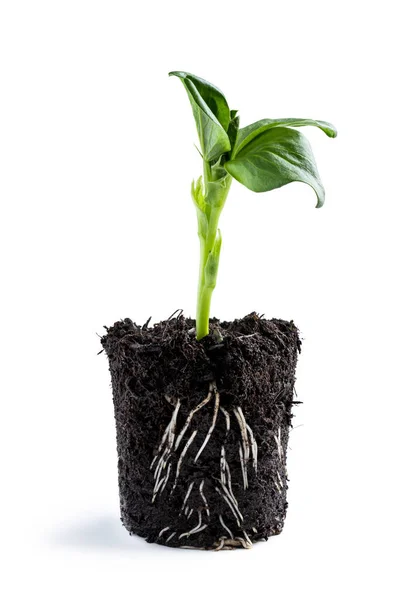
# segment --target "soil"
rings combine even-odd
[[[116,422],[121,520],[128,531],[143,537],[148,541],[175,547],[211,549],[249,548],[252,543],[280,533],[283,527],[287,506],[286,452],[294,402],[295,370],[300,344],[298,331],[294,323],[276,319],[266,320],[253,313],[242,319],[228,322],[211,321],[209,336],[197,342],[194,331],[195,322],[180,315],[152,326],[137,326],[129,318],[115,323],[101,340],[109,360]]]

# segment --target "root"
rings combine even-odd
[[[232,490],[230,469],[227,461],[225,457],[225,451],[224,446],[222,446],[221,453],[220,469],[221,473],[221,481],[222,490],[232,503],[233,507],[234,516],[243,522],[243,518],[239,510],[237,501]]]
[[[226,466],[225,451],[224,446],[222,446],[221,451],[220,466],[221,480],[222,484],[226,484]]]
[[[183,511],[189,497],[191,493],[192,489],[194,485],[194,481],[192,481],[189,487],[185,497],[183,503],[180,513]]]
[[[245,491],[248,487],[248,483],[246,465],[241,443],[239,446],[239,453],[241,465],[243,481],[243,486]]]
[[[247,549],[251,549],[252,547],[252,542],[251,542],[248,537],[249,542],[245,539],[241,537],[237,537],[233,540],[230,541],[239,541],[243,548]]]
[[[236,520],[238,527],[242,527],[241,526],[243,519],[243,518],[239,510],[234,504],[234,503],[230,498],[228,494],[228,491],[226,487],[222,485],[223,491],[222,491],[217,487],[215,487],[216,490],[221,496],[229,507],[233,515]]]
[[[233,493],[232,488],[231,475],[229,466],[227,460],[226,461],[226,473],[228,490],[232,499],[237,507],[238,509],[238,503]]]
[[[276,480],[273,480],[276,488],[277,488],[278,491],[280,495],[282,494],[282,490],[279,484]]]
[[[167,474],[165,478],[164,477],[164,482],[160,490],[160,492],[161,494],[164,490],[168,481],[170,474],[171,468],[171,464],[168,465]]]
[[[222,535],[219,539],[219,545],[213,549],[218,550],[226,549],[224,550],[231,550],[238,547],[242,547],[246,549],[252,548],[252,542],[248,543],[244,538],[240,537],[234,537],[229,539]]]
[[[249,547],[252,547],[252,542],[249,537],[246,531],[244,529],[242,530],[246,541]]]
[[[157,495],[160,490],[163,491],[166,486],[170,473],[170,464],[165,477],[161,477],[162,471],[166,468],[167,462],[170,458],[173,446],[176,428],[177,417],[181,404],[180,400],[178,398],[170,421],[165,430],[160,444],[158,448],[158,452],[151,464],[150,469],[152,469],[157,459],[159,459],[154,474],[155,481],[153,490],[152,503],[154,503]],[[160,453],[164,450],[161,456]]]
[[[225,530],[226,530],[230,537],[231,538],[233,538],[234,537],[231,531],[227,526],[224,521],[222,515],[219,514],[219,518],[220,522]]]
[[[154,484],[152,502],[164,491],[170,479],[173,464],[170,460],[182,444],[185,435],[189,429],[195,414],[210,402],[214,395],[214,405],[211,423],[202,444],[190,464],[195,465],[209,442],[216,426],[219,411],[223,413],[225,421],[225,436],[220,451],[220,479],[213,477],[218,483],[214,488],[224,501],[237,525],[239,535],[235,535],[224,520],[222,514],[218,515],[220,525],[227,534],[222,536],[209,548],[194,548],[201,549],[228,550],[239,547],[252,548],[252,542],[244,526],[244,517],[240,511],[237,499],[233,492],[231,473],[226,454],[226,443],[231,427],[231,413],[220,405],[220,395],[213,380],[209,385],[208,394],[188,415],[180,432],[176,432],[178,415],[181,405],[179,398],[175,403],[169,400],[175,406],[170,421],[164,431],[156,454],[152,460],[150,467],[154,472]],[[244,491],[248,489],[248,465],[250,458],[255,472],[257,472],[258,448],[253,431],[246,421],[242,408],[238,406],[232,409],[240,431],[238,446]],[[162,539],[165,533],[169,532],[166,543],[178,535],[179,540],[201,532],[209,526],[211,513],[207,498],[204,491],[205,479],[204,477],[197,488],[203,504],[198,507],[198,523],[189,530],[180,534],[169,527],[162,528],[157,537]],[[177,462],[174,480],[170,493],[171,495],[177,486],[185,458],[198,433],[198,428],[191,432],[181,451]],[[184,516],[188,522],[195,511],[189,505],[189,499],[197,480],[195,478],[188,486],[179,514]],[[283,450],[281,442],[281,428],[278,428],[278,435],[274,435],[280,460],[283,464]],[[280,495],[284,487],[282,476],[277,472],[277,479],[273,480]],[[250,531],[257,533],[256,527],[252,527]],[[207,522],[203,523],[203,513]],[[193,549],[193,546],[180,546]]]
[[[243,482],[244,490],[248,489],[247,464],[249,460],[250,452],[250,446],[247,433],[247,427],[244,415],[240,406],[234,409],[235,415],[241,431],[242,443],[239,447],[239,451],[242,470],[243,478]]]
[[[251,445],[251,449],[253,460],[253,466],[256,474],[257,470],[257,457],[258,449],[256,441],[252,430],[246,422],[246,427],[250,435]]]
[[[225,409],[222,407],[220,407],[220,409],[223,413],[225,415],[226,423],[226,439],[230,429],[230,416],[226,409]]]
[[[195,413],[208,403],[211,399],[215,384],[212,382],[209,386],[209,390],[208,394],[204,400],[196,407],[190,412],[182,429],[179,435],[176,440],[174,450],[176,451],[178,448],[184,435],[188,428]]]
[[[177,466],[175,479],[173,487],[170,493],[172,493],[176,487],[180,472],[182,463],[185,455],[186,454],[189,447],[193,441],[197,433],[197,430],[194,430],[192,434],[184,447],[179,459],[178,462]]]
[[[213,388],[215,392],[215,404],[213,416],[211,425],[208,431],[207,435],[205,439],[194,460],[194,464],[196,463],[199,457],[206,446],[210,438],[215,426],[217,418],[220,401],[220,396],[216,389],[215,385],[213,383]]]
[[[278,436],[274,435],[274,438],[276,442],[277,446],[278,453],[280,461],[283,462],[283,450],[281,442],[281,427],[279,427],[278,430]]]
[[[181,403],[179,398],[176,403],[175,408],[172,414],[171,420],[167,426],[165,430],[159,446],[157,455],[154,458],[151,464],[151,469],[156,459],[162,450],[166,441],[170,451],[173,444],[173,440],[175,435],[177,416]]]
[[[220,539],[220,543],[219,544],[215,549],[215,551],[218,551],[222,550],[225,542],[226,536],[222,536]]]
[[[207,514],[208,519],[210,519],[210,513],[209,506],[207,500],[203,491],[204,483],[204,479],[203,479],[199,487],[199,491],[202,498],[204,502],[204,506]]]
[[[234,408],[235,415],[239,424],[241,431],[242,438],[244,451],[244,457],[246,462],[248,462],[250,454],[250,447],[248,439],[247,431],[246,427],[247,427],[246,421],[243,413],[241,407]]]
[[[170,529],[170,527],[168,526],[164,528],[159,532],[158,537],[158,539],[161,538],[164,533]]]
[[[199,519],[197,526],[192,529],[191,530],[180,535],[179,538],[180,539],[187,536],[187,537],[193,534],[198,533],[203,530],[209,525],[206,524],[202,525],[202,515],[201,511],[198,511],[198,515]]]

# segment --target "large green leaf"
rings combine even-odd
[[[285,127],[273,127],[255,137],[238,151],[234,158],[224,164],[225,169],[237,180],[251,190],[257,192],[266,192],[280,187],[292,182],[303,182],[311,186],[317,194],[317,207],[321,207],[324,202],[325,191],[320,180],[312,150],[310,144],[304,135],[298,131]]]
[[[336,137],[337,132],[334,126],[328,122],[317,120],[293,118],[287,118],[283,119],[264,119],[256,122],[239,130],[234,154],[237,154],[242,148],[256,137],[265,131],[272,128],[284,126],[294,127],[313,126],[320,128],[326,135],[332,138]]]
[[[179,71],[175,71],[168,74],[179,77],[187,92],[192,107],[204,159],[209,162],[218,158],[223,154],[229,151],[231,147],[227,132],[230,121],[230,111],[226,99],[220,90],[206,81],[191,74]]]

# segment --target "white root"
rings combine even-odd
[[[244,529],[242,530],[245,538],[249,546],[252,547],[253,544],[246,531]]]
[[[243,481],[243,486],[245,491],[248,487],[248,484],[246,468],[245,462],[244,455],[241,444],[239,444],[239,453],[241,465]]]
[[[177,484],[181,468],[182,463],[185,455],[186,454],[189,447],[193,441],[197,433],[197,430],[194,430],[192,434],[183,449],[177,464],[176,474],[174,484],[171,493],[173,492]]]
[[[159,532],[158,537],[158,538],[162,537],[163,534],[171,528],[168,526],[166,527]]]
[[[166,477],[164,478],[164,482],[161,489],[160,488],[160,492],[161,494],[164,490],[168,481],[170,475],[171,469],[171,464],[169,464],[168,467]]]
[[[228,463],[226,459],[226,470],[227,482],[228,490],[233,501],[237,508],[238,508],[238,503],[236,499],[232,490],[232,486],[230,469]]]
[[[225,451],[224,446],[222,446],[221,457],[221,485],[223,490],[226,495],[230,500],[234,508],[235,515],[239,520],[243,521],[243,518],[240,512],[238,507],[238,503],[232,490],[230,469],[227,461],[225,457]]]
[[[279,427],[278,430],[278,436],[274,435],[274,438],[276,442],[277,446],[278,453],[280,461],[283,462],[283,450],[281,442],[281,427]]]
[[[198,515],[199,519],[197,526],[192,529],[191,530],[180,535],[179,538],[180,539],[184,537],[192,535],[192,534],[200,532],[208,526],[207,524],[202,525],[202,515],[201,511],[198,511]]]
[[[169,429],[168,440],[168,446],[170,450],[171,450],[173,446],[176,429],[176,425],[178,412],[181,405],[181,403],[180,399],[178,399],[173,413],[172,415],[171,424]]]
[[[182,507],[180,512],[182,512],[184,509],[190,495],[195,482],[193,480],[189,486],[188,490],[184,499]]]
[[[217,487],[215,487],[216,490],[221,496],[225,501],[229,507],[233,515],[236,520],[238,527],[240,527],[241,523],[238,516],[237,517],[236,509],[232,502],[231,502],[230,498]]]
[[[247,432],[246,425],[246,421],[243,413],[241,407],[237,407],[234,411],[235,414],[240,427],[242,437],[244,453],[245,462],[248,462],[250,453],[250,447]]]
[[[223,413],[225,415],[226,423],[226,438],[230,430],[230,416],[227,410],[222,407],[220,407],[220,409]]]
[[[196,463],[199,457],[206,446],[210,438],[215,426],[217,418],[220,401],[220,396],[215,387],[214,385],[213,388],[215,392],[215,404],[213,416],[211,425],[208,431],[207,435],[205,439],[194,460],[194,464]]]
[[[169,542],[176,534],[176,532],[173,532],[166,540],[166,542]]]
[[[212,382],[209,386],[209,390],[208,394],[205,399],[190,412],[182,429],[176,440],[174,448],[176,452],[182,440],[184,435],[188,428],[195,413],[208,403],[211,399],[214,388],[214,383]]]
[[[230,537],[230,538],[234,538],[234,537],[231,531],[225,523],[223,519],[222,515],[219,514],[219,518],[220,522],[225,530],[226,530]]]
[[[160,472],[164,462],[164,458],[166,455],[168,451],[166,448],[165,450],[160,458],[157,466],[154,473],[154,479],[158,479]]]
[[[234,539],[238,540],[245,549],[251,549],[252,547],[252,543],[250,542],[249,544],[244,538],[240,537],[237,537]]]
[[[161,451],[167,439],[169,448],[170,450],[172,445],[175,433],[177,416],[179,409],[181,405],[180,399],[178,399],[175,406],[171,419],[165,430],[158,449],[158,456]],[[151,464],[151,468],[154,462],[157,457],[157,455]]]
[[[202,498],[204,502],[204,504],[208,519],[210,518],[210,512],[208,503],[205,495],[203,491],[204,483],[204,479],[203,479],[199,487],[199,491]]]
[[[282,491],[279,484],[276,480],[273,480],[276,487],[280,495],[281,495]]]
[[[226,484],[226,467],[225,450],[223,445],[221,448],[220,468],[221,478],[222,484]]]
[[[161,458],[157,467],[154,477],[156,477],[153,490],[152,503],[154,503],[157,494],[161,486],[165,481],[167,476],[161,477],[161,474],[163,469],[159,466],[163,463]]]
[[[220,543],[219,544],[215,549],[215,551],[219,551],[222,550],[223,547],[226,539],[227,539],[226,536],[221,536],[223,537],[219,538]]]
[[[246,427],[250,435],[251,445],[251,449],[253,460],[253,466],[256,473],[257,471],[257,454],[258,450],[256,441],[252,430],[248,424],[246,424]]]
[[[160,453],[163,447],[168,435],[170,426],[171,426],[171,422],[170,421],[165,430],[159,446],[158,449],[158,454]],[[173,413],[172,415],[172,420],[173,418]]]
[[[241,407],[238,407],[233,410],[240,428],[242,440],[242,448],[239,444],[239,452],[241,465],[242,469],[244,491],[248,488],[247,465],[249,459],[250,451],[250,446],[248,438],[245,418],[242,411]]]
[[[258,530],[254,527],[252,527],[252,531],[255,533],[258,533]]]
[[[234,495],[232,491],[229,491],[222,483],[222,489],[231,502],[235,511],[237,517],[241,522],[242,523],[244,519],[239,509],[237,500]]]
[[[171,455],[175,435],[177,416],[181,403],[178,398],[170,422],[166,428],[160,444],[158,448],[158,453],[154,458],[150,467],[151,470],[166,443],[166,447],[160,457],[154,473],[154,478],[155,480],[153,492],[152,502],[153,504],[161,485],[163,482],[162,492],[165,487],[169,477],[170,471],[170,464],[166,476],[161,478],[162,471],[166,468],[167,462]]]
[[[188,513],[187,518],[187,520],[189,520],[193,512],[193,508],[192,507]]]
[[[280,474],[277,470],[277,474],[279,481],[279,482],[282,488],[284,488],[284,484]]]
[[[227,550],[230,550],[236,547],[240,547],[241,546],[245,548],[245,549],[249,549],[253,546],[249,546],[246,540],[241,537],[238,537],[230,539],[225,539],[224,542],[225,542],[223,548]]]

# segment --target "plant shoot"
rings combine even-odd
[[[198,133],[203,164],[203,175],[193,182],[191,191],[197,214],[200,249],[200,260],[196,320],[196,335],[198,340],[208,335],[211,300],[216,283],[222,239],[218,225],[220,216],[227,198],[233,178],[254,192],[267,192],[293,182],[303,182],[312,187],[317,195],[317,208],[323,206],[325,195],[310,144],[305,136],[294,128],[305,126],[316,126],[332,139],[338,135],[334,126],[324,121],[297,118],[263,119],[243,128],[239,128],[239,117],[236,110],[231,110],[223,93],[209,82],[186,72],[174,71],[169,74],[179,78],[186,89],[191,105]]]

